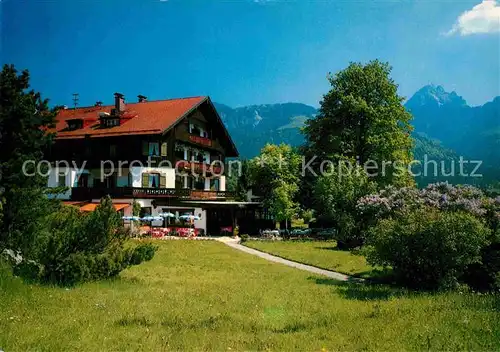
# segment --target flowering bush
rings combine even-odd
[[[410,251],[420,251],[439,242],[449,229],[445,227],[439,230],[439,227],[433,227],[435,233],[430,237],[434,240],[424,245],[426,238],[422,237],[422,229],[417,228],[415,224],[407,221],[430,221],[430,214],[460,218],[459,214],[466,214],[473,217],[489,230],[486,235],[485,242],[481,248],[480,256],[481,260],[469,263],[467,268],[463,273],[462,280],[476,289],[493,289],[500,288],[500,197],[488,198],[480,189],[470,186],[453,186],[447,183],[429,184],[425,189],[390,187],[376,194],[363,197],[357,203],[356,207],[359,212],[372,227],[370,242],[376,244],[374,253],[371,257],[379,261],[383,258],[388,258],[388,254],[383,250],[392,250],[391,246],[395,245],[391,236],[406,236],[412,240],[412,245],[406,243],[408,253],[404,256],[409,260],[423,260],[412,257]],[[455,223],[460,227],[451,227],[458,231],[464,230],[459,226],[466,226],[462,218]],[[447,271],[442,267],[430,267],[426,268],[437,273]],[[390,244],[387,248],[382,245],[381,236],[386,236]],[[393,232],[388,232],[382,228],[389,225]],[[433,263],[441,266],[442,262],[427,261],[429,265]],[[395,259],[391,258],[390,262],[395,266]],[[468,235],[472,237],[478,235],[472,232]],[[418,264],[407,263],[407,267]],[[459,276],[453,275],[454,281]],[[420,220],[414,214],[419,214]]]
[[[447,183],[438,183],[428,185],[425,189],[405,188],[397,188],[391,187],[384,190],[377,194],[367,196],[360,199],[357,204],[358,211],[363,214],[373,216],[379,219],[407,214],[425,206],[445,211],[463,211],[479,217],[490,216],[494,226],[494,221],[500,219],[500,198],[493,199],[485,197],[484,193],[479,189],[468,185],[460,186],[454,186]]]

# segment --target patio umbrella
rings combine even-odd
[[[146,216],[142,218],[139,219],[143,221],[150,221],[148,222],[156,221],[160,221],[164,219],[160,216]]]
[[[124,216],[123,215],[122,220],[135,221],[137,221],[141,219],[137,216]]]
[[[164,218],[171,218],[175,217],[175,214],[168,212],[164,212],[166,213],[161,213],[157,215]]]
[[[187,220],[200,220],[200,217],[193,215],[182,215],[178,217],[180,218],[178,219]]]

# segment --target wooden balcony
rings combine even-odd
[[[204,174],[202,173],[212,174],[214,173],[220,175],[222,171],[222,170],[221,166],[213,166],[209,164],[198,162],[182,160],[178,160],[176,163],[178,166],[179,171],[187,171],[185,172],[192,171],[198,174]]]
[[[87,188],[81,187],[76,187],[71,189],[71,200],[80,201],[95,199],[99,199],[108,195],[114,198],[176,198],[188,200],[221,200],[234,197],[233,192],[219,191],[213,191],[166,188],[143,188],[127,187],[105,188],[95,188],[91,187]]]
[[[196,145],[214,150],[221,151],[223,150],[221,146],[217,140],[215,140],[197,135],[196,134],[192,134],[186,131],[179,131],[176,135],[177,140],[188,142]]]
[[[189,134],[188,137],[189,141],[193,142],[193,143],[208,147],[212,147],[213,143],[213,142],[211,139],[207,138],[192,134]]]

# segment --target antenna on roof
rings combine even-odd
[[[71,94],[73,95],[73,100],[74,108],[75,110],[78,104],[79,99],[79,95],[80,94],[76,93]]]

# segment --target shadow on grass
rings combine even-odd
[[[335,245],[329,246],[317,246],[313,247],[316,249],[325,250],[337,251],[341,251],[341,250],[337,248],[336,243]]]
[[[141,316],[143,317],[124,317],[116,321],[116,324],[123,327],[127,326],[140,327],[138,326],[150,327],[154,325],[154,323],[145,317]]]
[[[359,279],[353,278],[347,281],[341,281],[333,279],[311,277],[308,279],[313,281],[317,284],[323,285],[334,286],[337,293],[339,293],[342,297],[347,299],[367,301],[376,300],[388,300],[392,298],[396,298],[409,295],[408,290],[384,284],[375,283],[368,281],[360,282]]]

